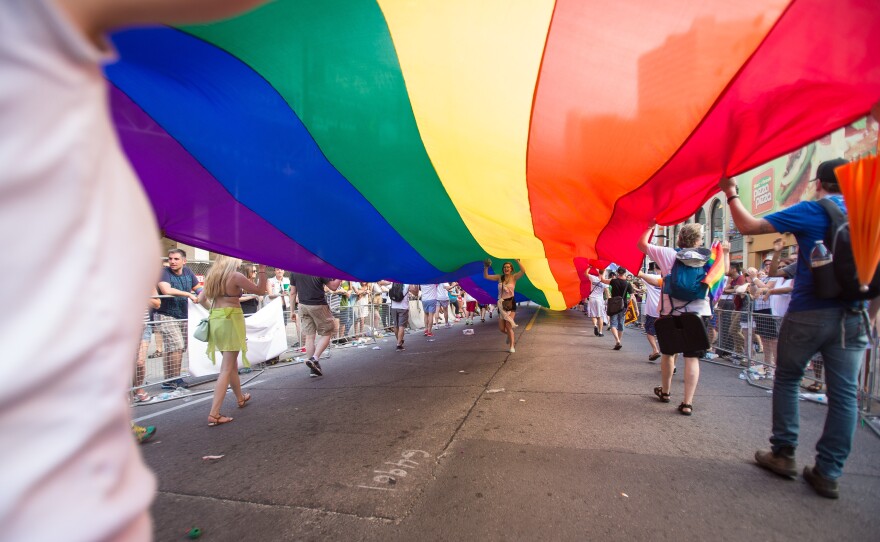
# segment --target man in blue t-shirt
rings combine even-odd
[[[732,218],[739,231],[747,235],[788,231],[796,236],[799,254],[794,287],[788,312],[785,316],[779,333],[777,367],[773,390],[773,422],[770,451],[757,451],[755,458],[758,465],[784,477],[796,478],[795,448],[798,442],[799,418],[799,384],[809,361],[815,353],[822,352],[827,379],[828,407],[826,423],[821,437],[816,446],[815,466],[804,468],[803,477],[820,495],[830,498],[838,498],[838,480],[850,451],[858,420],[857,401],[858,376],[868,342],[862,303],[851,304],[835,299],[819,299],[814,292],[814,283],[810,268],[810,253],[816,241],[823,239],[831,219],[817,202],[806,201],[761,219],[754,218],[739,200],[733,179],[722,178],[718,186],[726,195]],[[846,209],[834,169],[848,162],[841,159],[822,162],[817,168],[816,189],[817,199],[829,198],[846,213]],[[869,309],[872,322],[880,305],[877,298],[872,301]]]
[[[186,254],[183,250],[174,248],[168,251],[168,267],[163,269],[158,286],[160,294],[175,297],[162,298],[160,307],[155,312],[154,318],[157,322],[154,330],[162,337],[164,357],[164,378],[169,379],[176,379],[162,384],[162,389],[174,389],[187,386],[179,376],[181,371],[183,353],[186,349],[187,337],[188,299],[197,302],[197,295],[192,291],[198,286],[198,280],[194,274],[186,265]]]

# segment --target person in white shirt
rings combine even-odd
[[[271,301],[279,297],[282,299],[282,309],[285,321],[285,325],[288,323],[290,315],[295,311],[294,303],[289,303],[289,297],[290,279],[284,276],[285,270],[277,268],[274,271],[274,276],[268,279],[268,285],[269,291],[268,296]]]
[[[681,352],[685,360],[684,381],[684,398],[678,409],[681,414],[690,416],[693,412],[693,399],[699,378],[699,360],[705,352],[693,351],[691,352]],[[661,291],[661,315],[676,313],[694,313],[703,317],[704,325],[707,325],[711,312],[708,295],[704,298],[691,301],[678,300]],[[660,267],[661,276],[666,277],[671,271],[676,259],[677,250],[670,248],[648,244],[653,231],[653,226],[643,234],[638,243],[638,248]],[[653,390],[660,401],[666,403],[670,402],[670,392],[675,355],[662,354],[661,359],[661,368],[662,384]],[[682,249],[692,249],[703,246],[703,225],[693,223],[684,225],[679,233],[677,244]],[[729,243],[722,244],[725,261],[725,272],[729,265]]]
[[[661,292],[659,287],[655,285],[661,278],[660,276],[643,272],[639,272],[638,276],[644,280],[645,294],[645,303],[644,307],[645,321],[645,330],[647,339],[652,349],[652,353],[648,357],[648,361],[655,361],[661,357],[656,337],[655,323],[659,316],[659,304]]]
[[[143,302],[159,279],[154,266],[160,255],[156,221],[143,189],[121,149],[109,112],[108,86],[101,67],[116,58],[106,34],[111,29],[134,25],[197,22],[230,15],[257,3],[252,0],[209,1],[199,0],[3,0],[0,4],[0,220],[3,251],[41,273],[50,284],[76,285],[68,288],[13,289],[5,296],[16,309],[0,322],[0,342],[6,350],[0,371],[6,386],[0,387],[0,434],[7,438],[0,464],[0,524],[4,541],[145,541],[151,539],[150,505],[155,495],[156,481],[143,461],[132,434],[127,393],[131,381],[133,349],[143,332]],[[126,286],[108,293],[108,285],[119,283],[117,268],[96,263],[109,255],[127,263]]]
[[[424,335],[428,337],[433,337],[433,327],[435,315],[437,311],[437,301],[439,293],[438,290],[439,284],[422,284],[419,286],[421,293],[421,298],[424,311],[424,315],[425,328]]]
[[[594,328],[594,335],[603,337],[605,307],[605,303],[604,299],[607,281],[603,281],[599,269],[590,266],[585,273],[591,284],[590,294],[587,298],[587,316],[591,318]]]

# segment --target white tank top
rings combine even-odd
[[[9,275],[26,276],[28,288],[7,288],[0,325],[3,361],[0,365],[0,464],[0,522],[3,539],[22,541],[148,540],[151,535],[147,512],[155,492],[155,479],[144,464],[131,431],[126,389],[130,386],[138,341],[143,327],[143,310],[157,280],[159,249],[156,224],[144,192],[120,148],[108,111],[107,86],[99,65],[113,55],[98,50],[75,29],[51,0],[3,0],[0,4],[0,230],[2,265]]]

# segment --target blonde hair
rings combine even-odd
[[[242,260],[236,258],[220,255],[216,260],[211,268],[208,272],[205,278],[205,294],[206,298],[213,300],[226,295],[226,284],[230,276],[238,271],[239,267],[241,266]]]
[[[693,248],[698,247],[699,239],[703,234],[703,226],[698,223],[687,223],[681,229],[678,238],[677,243],[680,248]]]

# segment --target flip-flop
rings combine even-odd
[[[661,356],[661,354],[650,354],[648,358],[649,361],[654,361],[660,358]]]

